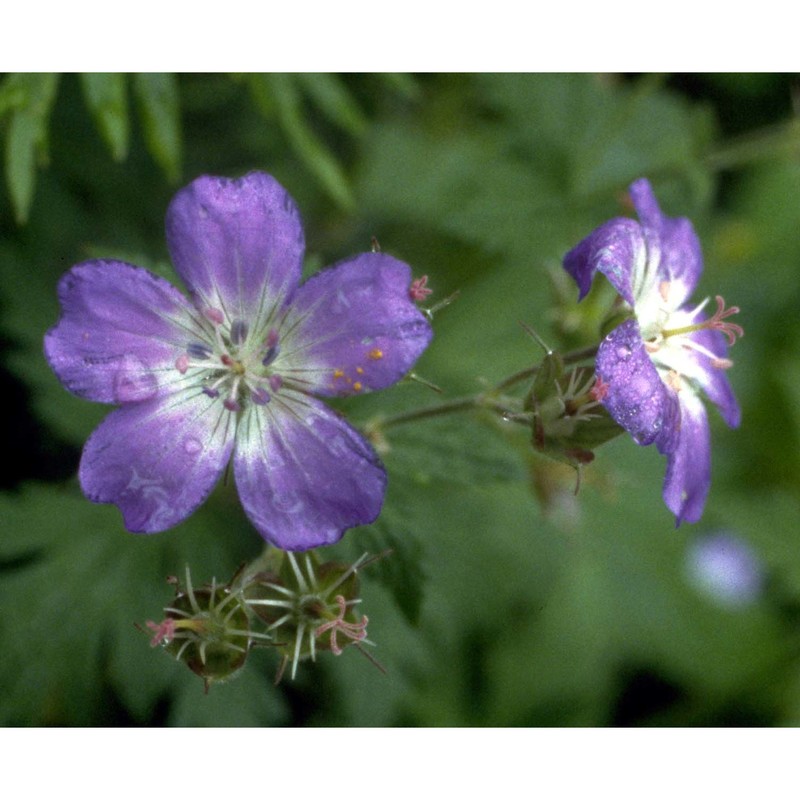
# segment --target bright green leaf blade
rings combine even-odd
[[[326,73],[302,73],[297,77],[300,84],[310,97],[316,107],[334,123],[346,131],[354,135],[359,135],[364,131],[367,121],[362,111],[339,77]]]
[[[376,563],[369,566],[365,573],[371,579],[375,579],[389,591],[402,614],[411,625],[418,624],[424,593],[423,549],[413,526],[397,508],[407,505],[397,499],[402,493],[393,487],[382,514],[374,524],[359,532],[358,547],[372,554],[391,551]]]
[[[178,81],[175,75],[167,73],[137,73],[134,78],[134,90],[137,97],[144,133],[145,141],[149,151],[170,181],[175,182],[180,178],[182,153],[182,138],[180,121]]]
[[[255,94],[267,92],[271,95],[279,122],[287,137],[290,145],[334,200],[340,205],[350,209],[353,205],[352,192],[342,167],[338,161],[312,131],[302,113],[301,100],[295,77],[287,75],[275,74],[252,76],[252,83],[256,84]]]
[[[47,125],[58,82],[58,76],[50,73],[11,76],[16,79],[10,92],[16,107],[11,118],[6,139],[6,180],[14,209],[16,221],[21,225],[26,222],[34,194],[36,178],[37,160],[46,158]]]
[[[80,77],[85,100],[100,133],[116,161],[123,161],[127,155],[129,143],[129,119],[126,89],[126,75],[118,73],[82,73]]]
[[[27,218],[34,192],[36,177],[36,146],[39,135],[39,125],[37,119],[26,112],[16,112],[12,118],[7,135],[6,148],[6,166],[8,187],[14,208],[17,224],[24,224]]]
[[[23,82],[24,76],[18,73],[7,75],[0,86],[0,119],[9,111],[18,107],[23,104],[26,96],[26,92]]]

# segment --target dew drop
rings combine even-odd
[[[184,440],[183,446],[185,451],[188,455],[196,455],[201,451],[202,447],[202,443],[198,439],[191,437]]]
[[[626,344],[621,344],[623,345],[619,345],[616,351],[618,357],[622,360],[626,360],[631,357],[632,350],[630,346]]]
[[[127,355],[121,359],[120,367],[114,376],[112,384],[113,397],[117,403],[126,403],[146,400],[156,396],[158,389],[158,382],[156,376],[146,368],[143,362],[135,356]]]
[[[277,492],[273,497],[273,503],[275,508],[285,514],[297,514],[302,512],[305,507],[303,500],[298,493],[289,491],[290,492]]]

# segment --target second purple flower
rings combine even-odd
[[[409,296],[410,267],[382,253],[364,253],[322,271],[300,286],[304,244],[303,228],[293,200],[269,174],[252,173],[238,180],[202,176],[176,194],[167,212],[167,240],[175,268],[190,291],[190,301],[166,281],[141,268],[117,261],[92,261],[74,266],[58,287],[63,316],[45,338],[46,357],[67,389],[86,399],[118,405],[86,442],[78,475],[85,495],[95,502],[116,503],[130,531],[151,533],[166,530],[188,517],[207,497],[231,458],[238,491],[248,517],[266,540],[283,549],[302,550],[336,542],[347,528],[372,522],[380,512],[386,484],[385,470],[368,442],[315,396],[343,396],[384,388],[404,377],[432,339],[431,326]]]
[[[603,402],[611,417],[641,445],[654,444],[668,458],[662,497],[678,523],[699,521],[712,479],[709,425],[701,393],[714,403],[729,426],[736,427],[740,422],[740,409],[725,372],[732,365],[726,351],[743,332],[739,325],[726,321],[738,308],[726,308],[721,297],[716,298],[717,309],[711,317],[705,315],[707,299],[693,306],[687,303],[703,271],[700,243],[689,219],[664,216],[646,178],[633,182],[629,192],[640,221],[616,217],[598,228],[564,256],[564,267],[579,286],[579,300],[588,293],[595,273],[603,273],[617,291],[631,316],[607,335],[597,350],[596,371],[602,387]]]

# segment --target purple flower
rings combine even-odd
[[[387,476],[378,458],[363,437],[314,396],[348,396],[390,386],[404,376],[431,340],[431,326],[409,297],[410,267],[383,253],[361,253],[300,283],[305,238],[294,201],[270,175],[254,172],[238,180],[202,176],[176,194],[166,214],[167,242],[176,270],[190,290],[191,302],[166,281],[141,268],[117,261],[90,261],[73,267],[59,283],[62,319],[45,337],[45,356],[67,389],[86,399],[118,405],[85,443],[79,473],[81,486],[89,500],[119,505],[129,531],[160,532],[185,519],[207,498],[232,456],[235,481],[246,513],[264,539],[283,549],[302,550],[336,542],[347,528],[375,520],[382,504]]]
[[[697,521],[701,516],[710,484],[710,438],[708,421],[700,390],[717,406],[727,424],[735,428],[740,422],[740,410],[724,370],[733,364],[727,357],[727,344],[733,344],[743,329],[725,320],[739,308],[725,308],[722,298],[716,297],[717,309],[709,319],[703,313],[707,300],[695,306],[685,306],[703,270],[700,243],[688,219],[663,216],[647,179],[639,179],[630,186],[630,194],[640,221],[618,217],[600,226],[564,257],[564,267],[579,286],[579,300],[588,293],[595,271],[603,273],[635,315],[617,327],[600,343],[596,361],[597,376],[609,389],[602,400],[613,419],[641,445],[654,444],[668,459],[663,495],[667,507],[676,515],[676,523]]]

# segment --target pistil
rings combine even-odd
[[[707,329],[719,331],[727,337],[729,346],[733,346],[738,338],[743,336],[744,332],[742,327],[737,324],[723,321],[733,315],[739,313],[740,309],[736,306],[725,308],[724,299],[720,296],[716,296],[717,310],[711,318],[700,323],[672,329],[662,330],[660,334],[661,338],[666,339],[672,336],[683,335]]]

